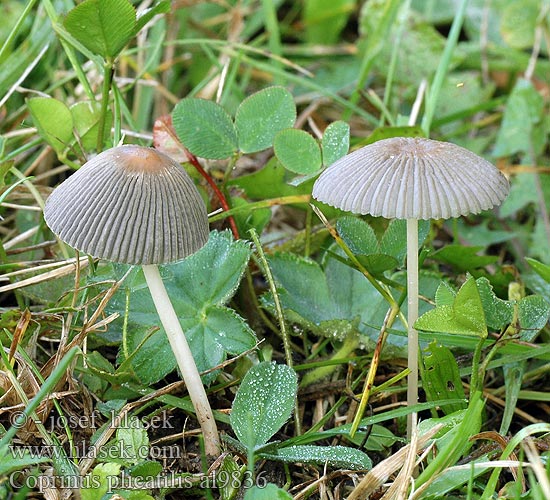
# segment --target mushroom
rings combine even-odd
[[[415,405],[418,399],[418,334],[414,327],[418,314],[418,219],[443,219],[478,213],[501,203],[509,193],[509,183],[503,174],[490,163],[467,149],[450,143],[421,138],[410,138],[397,137],[378,141],[344,156],[324,171],[314,184],[312,196],[320,201],[352,213],[407,220],[407,234],[408,366],[410,370],[408,381],[407,405]]]
[[[156,308],[185,383],[204,436],[206,455],[219,456],[220,446],[217,428],[194,358],[161,278],[157,265],[177,261],[199,250],[208,240],[209,231],[206,207],[192,180],[178,162],[154,149],[135,145],[125,145],[106,150],[89,161],[56,188],[47,199],[44,212],[45,221],[52,231],[70,246],[96,257],[120,263],[141,265]]]

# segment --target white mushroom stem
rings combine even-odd
[[[408,367],[410,371],[408,376],[407,401],[409,407],[418,403],[418,334],[413,326],[418,317],[418,223],[417,219],[407,219],[407,286],[408,314],[407,318],[408,326]],[[407,433],[407,437],[410,439],[412,432],[413,415],[411,413],[408,418]]]
[[[195,409],[197,418],[201,427],[204,439],[206,455],[216,457],[220,455],[220,445],[219,436],[215,420],[199,373],[187,340],[166,290],[158,269],[157,265],[143,265],[142,268],[156,308],[174,354],[192,403]]]

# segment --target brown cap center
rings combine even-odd
[[[156,174],[166,169],[171,162],[166,156],[161,154],[152,148],[148,148],[132,145],[127,145],[118,148],[115,154],[119,164],[126,173],[143,173]]]

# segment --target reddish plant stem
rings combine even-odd
[[[229,211],[230,209],[225,196],[222,192],[218,187],[214,180],[202,167],[196,156],[189,151],[185,148],[184,149],[187,157],[189,161],[198,171],[205,179],[208,183],[214,192],[219,201],[221,206],[224,211]],[[228,220],[234,237],[239,240],[240,236],[233,216],[228,216]]]
[[[200,174],[207,182],[212,189],[220,204],[224,211],[229,211],[230,208],[224,193],[220,190],[215,181],[209,173],[205,171],[198,160],[198,158],[193,154],[181,143],[174,130],[172,124],[171,115],[161,117],[156,120],[154,128],[157,130],[162,129],[162,131],[169,135],[171,139],[179,150],[183,152],[189,163],[191,163],[197,170]],[[240,239],[240,237],[235,220],[233,216],[228,216],[228,221],[235,239]],[[159,148],[160,144],[155,141],[155,147]]]

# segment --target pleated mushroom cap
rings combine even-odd
[[[421,138],[409,138],[397,137],[379,141],[355,151],[338,160],[323,172],[314,184],[312,196],[322,202],[352,213],[403,219],[436,219],[456,217],[480,212],[500,204],[506,197],[509,191],[509,183],[502,173],[492,164],[465,148],[449,143]]]
[[[86,163],[53,191],[46,202],[44,216],[47,224],[53,232],[72,247],[99,258],[130,264],[160,264],[179,260],[197,251],[207,242],[209,232],[206,207],[191,178],[175,160],[151,148],[133,145],[125,145],[104,151]]]

